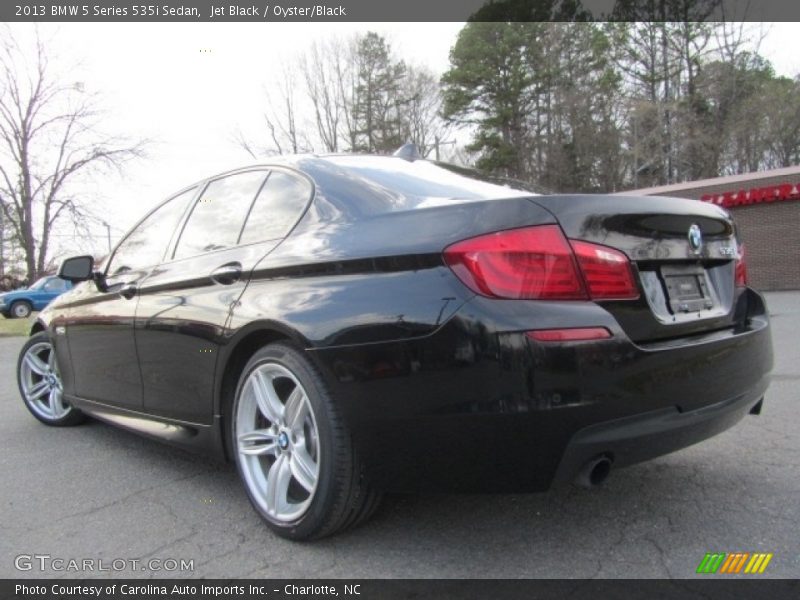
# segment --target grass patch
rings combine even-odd
[[[20,336],[27,337],[34,321],[34,316],[27,319],[8,319],[0,316],[0,337],[5,337]]]

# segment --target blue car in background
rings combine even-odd
[[[39,311],[43,309],[58,296],[71,289],[72,283],[56,276],[47,276],[39,279],[32,286],[0,294],[0,314],[7,318],[26,318],[34,311]]]

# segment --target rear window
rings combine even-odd
[[[174,256],[177,259],[231,247],[236,245],[248,211],[268,172],[263,170],[241,172],[219,178],[210,182],[197,201],[180,237]]]
[[[352,156],[338,156],[326,159],[361,179],[368,186],[376,186],[395,197],[394,208],[402,210],[419,207],[443,205],[455,200],[487,200],[538,195],[533,186],[517,181],[490,178],[470,169],[423,160],[409,161],[394,157]]]
[[[262,187],[251,209],[239,242],[243,245],[263,240],[277,239],[285,236],[290,228],[299,218],[309,201],[313,186],[306,180],[277,170],[272,172],[266,182]]]

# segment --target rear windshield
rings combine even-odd
[[[454,200],[486,200],[537,195],[537,191],[530,186],[521,182],[489,178],[473,170],[452,165],[424,160],[409,161],[394,157],[354,156],[337,156],[326,159],[330,162],[345,169],[371,187],[377,187],[393,195],[397,200],[399,195],[403,199],[396,208],[406,209],[447,204]]]

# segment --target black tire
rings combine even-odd
[[[53,352],[51,340],[46,332],[39,332],[29,338],[21,350],[17,363],[17,381],[19,390],[25,405],[33,416],[46,425],[58,427],[79,425],[85,421],[86,417],[82,412],[63,401],[63,396],[59,393],[54,400],[47,390],[42,390],[49,395],[46,403],[39,398],[31,398],[31,391],[38,385],[45,383],[52,376],[60,391],[60,379],[57,366],[53,362],[54,368],[46,371],[41,374],[34,371],[26,362],[26,356],[30,353],[34,354],[46,364],[51,365],[48,360],[49,354]],[[53,409],[54,404],[58,405],[59,409]]]
[[[379,503],[380,495],[368,485],[350,436],[331,393],[317,369],[300,350],[286,343],[274,343],[266,346],[254,354],[245,367],[238,383],[228,419],[228,445],[251,503],[272,530],[282,537],[296,541],[322,538],[362,522],[371,515]],[[318,472],[315,489],[307,498],[308,505],[303,514],[291,521],[277,519],[267,513],[262,496],[268,493],[253,482],[251,457],[244,456],[238,449],[237,420],[249,410],[253,401],[245,399],[243,394],[246,382],[258,369],[286,368],[301,386],[311,408],[309,413],[318,434],[314,438],[318,453]],[[268,472],[277,462],[271,454],[258,457],[258,464]],[[281,455],[277,436],[271,446]],[[297,449],[289,448],[287,456]],[[264,476],[265,487],[270,477]]]
[[[10,306],[9,313],[10,318],[27,318],[31,315],[32,311],[32,305],[26,301],[21,300],[13,302]]]

